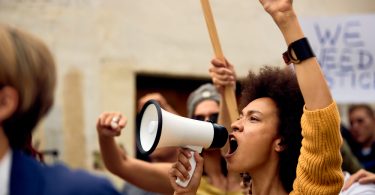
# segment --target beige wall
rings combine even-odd
[[[42,146],[46,148],[58,148],[62,153],[61,158],[73,166],[82,167],[89,167],[92,162],[91,152],[98,148],[95,125],[98,115],[105,110],[115,110],[123,112],[129,119],[129,123],[120,140],[131,153],[134,143],[133,139],[135,92],[135,74],[140,71],[145,72],[189,76],[208,76],[207,69],[213,52],[210,44],[199,1],[189,0],[81,0],[0,0],[0,22],[20,27],[32,32],[46,41],[56,57],[59,79],[55,106],[41,127],[40,137],[44,137]],[[211,2],[223,48],[224,54],[234,63],[238,76],[244,76],[250,68],[254,69],[264,64],[281,64],[280,55],[286,49],[281,36],[269,16],[264,13],[257,0],[212,0]],[[301,0],[294,3],[299,16],[326,16],[365,13],[375,13],[375,0]]]

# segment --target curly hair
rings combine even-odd
[[[281,138],[281,143],[284,149],[283,151],[279,153],[280,160],[279,165],[279,176],[284,188],[287,192],[291,192],[293,187],[293,182],[296,177],[296,169],[300,152],[302,137],[301,133],[302,129],[300,124],[300,120],[303,112],[304,100],[301,92],[294,72],[288,68],[284,69],[266,66],[260,70],[259,74],[250,71],[246,79],[242,81],[242,94],[240,102],[240,107],[243,108],[252,101],[259,98],[266,97],[271,98],[276,104],[278,111],[279,122],[278,130],[278,134]]]

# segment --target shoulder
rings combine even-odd
[[[60,194],[83,194],[112,195],[117,195],[118,193],[113,186],[109,180],[103,177],[98,176],[91,174],[86,171],[82,170],[74,170],[69,168],[62,164],[57,164],[45,167],[44,174],[46,178],[46,183],[52,192],[68,192]]]
[[[26,155],[20,151],[14,149],[12,156],[11,166],[10,183],[10,194],[25,194],[26,191],[29,194],[41,194],[45,186],[45,180],[43,174],[43,166],[37,161],[31,157]]]
[[[19,151],[13,151],[12,162],[10,184],[10,190],[11,194],[33,194],[44,194],[65,195],[69,194],[82,195],[118,195],[118,193],[108,179],[93,175],[83,170],[72,170],[62,164],[57,164],[49,166],[45,166],[34,159],[26,155]]]
[[[133,185],[129,183],[127,183],[124,187],[122,191],[122,194],[131,195],[135,194],[140,195],[157,195],[157,193],[151,192],[149,192],[137,187],[138,186]]]

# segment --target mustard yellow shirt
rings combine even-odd
[[[239,191],[227,192],[212,185],[208,182],[208,178],[206,176],[202,176],[199,187],[196,194],[199,195],[243,195],[241,191]]]
[[[342,159],[340,152],[340,147],[342,143],[342,140],[339,128],[340,123],[340,119],[337,107],[335,102],[333,102],[327,107],[322,109],[310,111],[305,108],[301,119],[302,133],[303,138],[300,156],[298,160],[297,171],[297,175],[293,185],[293,191],[289,194],[294,195],[338,195],[343,185],[343,174],[341,169]]]

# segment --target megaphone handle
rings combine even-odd
[[[189,176],[190,176],[188,180],[182,181],[178,178],[177,177],[176,182],[179,186],[184,187],[186,187],[189,183],[195,170],[196,166],[196,162],[194,156],[194,150],[190,150],[191,156],[189,160],[191,167],[190,171],[189,172]]]

